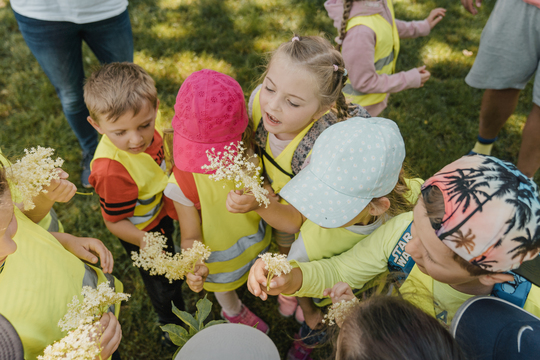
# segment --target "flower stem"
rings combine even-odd
[[[93,192],[85,193],[87,192],[76,192],[76,194],[81,195],[90,196],[94,194]]]

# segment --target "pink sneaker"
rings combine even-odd
[[[298,306],[298,302],[296,297],[285,296],[279,293],[278,297],[278,301],[279,305],[278,310],[281,315],[285,317],[289,317],[293,315],[295,312]]]
[[[302,324],[305,320],[304,316],[303,311],[300,305],[298,305],[296,309],[295,316],[296,321],[300,324]]]
[[[310,355],[314,349],[306,345],[300,338],[298,334],[295,334],[294,337],[295,339],[293,345],[289,350],[287,354],[286,360],[312,360]]]
[[[235,323],[244,324],[253,327],[257,326],[255,327],[259,330],[267,334],[269,333],[269,328],[267,324],[260,318],[252,312],[243,304],[241,311],[237,316],[231,317],[227,316],[224,311],[221,311],[221,314],[224,319],[231,323]]]

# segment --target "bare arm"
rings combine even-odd
[[[203,239],[201,225],[201,219],[195,206],[186,206],[174,201],[174,205],[178,215],[181,232],[181,246],[183,250],[191,248],[196,240],[197,241],[203,242]],[[192,291],[197,292],[202,291],[205,280],[209,273],[208,269],[204,263],[201,262],[196,265],[193,273],[188,273],[186,276],[186,282]]]
[[[297,209],[290,205],[286,205],[279,202],[277,196],[269,196],[270,202],[269,207],[259,206],[254,196],[238,191],[230,191],[227,197],[226,206],[228,211],[232,213],[245,213],[250,211],[254,211],[260,215],[269,225],[275,229],[292,234],[297,233],[306,219]]]
[[[124,219],[117,222],[111,222],[104,219],[104,223],[109,231],[122,240],[130,243],[140,247],[140,248],[144,248],[145,244],[143,240],[144,236],[147,233],[141,230],[140,230],[128,220]]]

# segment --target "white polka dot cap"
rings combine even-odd
[[[325,228],[337,228],[349,222],[365,208],[373,198],[381,197],[390,193],[396,185],[405,155],[404,141],[395,122],[384,118],[364,118],[356,117],[334,125],[325,130],[315,142],[310,163],[281,190],[280,195],[310,220]]]

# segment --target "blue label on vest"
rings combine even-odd
[[[400,238],[393,250],[388,260],[388,268],[390,272],[397,272],[405,274],[404,276],[398,276],[398,280],[402,281],[406,279],[407,275],[411,272],[415,264],[415,262],[405,250],[406,245],[412,238],[411,231],[412,221],[407,228],[403,233]]]
[[[517,306],[523,308],[526,301],[529,293],[532,286],[531,282],[519,275],[511,271],[506,272],[514,276],[514,280],[512,281],[495,284],[492,291],[491,295],[498,298],[508,301]]]

